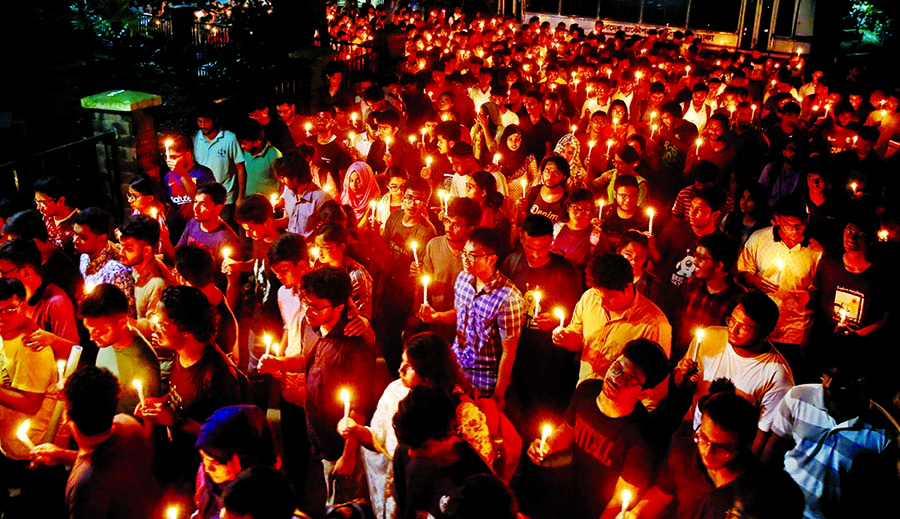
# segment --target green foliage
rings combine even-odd
[[[883,43],[892,33],[894,24],[894,20],[878,6],[866,0],[850,0],[849,5],[849,9],[845,12],[844,19],[845,28],[854,29],[863,33],[867,33]]]
[[[130,0],[85,0],[70,6],[73,17],[73,24],[76,30],[86,32],[94,36],[109,41],[129,36],[139,27],[139,20],[136,12],[132,10]]]

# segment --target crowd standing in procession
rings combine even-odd
[[[289,518],[310,506],[308,465],[322,461],[328,516],[390,519],[511,517],[556,518],[830,518],[863,516],[897,508],[897,352],[889,337],[895,329],[893,244],[898,238],[898,154],[890,154],[900,123],[896,85],[882,85],[859,65],[813,70],[802,53],[781,57],[711,48],[689,31],[652,30],[641,36],[604,32],[603,22],[584,27],[437,12],[328,8],[331,38],[363,44],[379,29],[404,31],[404,58],[386,75],[350,74],[339,60],[329,63],[315,113],[299,114],[295,98],[245,99],[239,123],[228,129],[216,104],[196,106],[196,134],[159,136],[164,175],[136,177],[128,187],[129,216],[114,230],[108,208],[80,207],[66,178],[43,178],[34,183],[34,208],[16,212],[0,201],[0,441],[4,490],[0,508],[10,518],[66,509],[71,518],[162,517],[174,502],[174,517]],[[278,409],[280,434],[272,435],[268,408]]]

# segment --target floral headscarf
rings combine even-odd
[[[576,188],[583,187],[586,171],[581,162],[580,155],[580,144],[578,140],[573,134],[569,133],[564,135],[558,142],[554,148],[554,152],[562,156],[568,161],[570,168],[570,176],[567,182],[567,191],[571,192]]]

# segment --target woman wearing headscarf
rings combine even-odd
[[[523,198],[525,192],[538,178],[538,165],[534,155],[527,152],[523,145],[523,133],[517,125],[508,125],[504,130],[498,143],[497,150],[499,157],[498,164],[487,164],[486,169],[490,172],[500,171],[507,178],[508,191],[510,200],[517,200]]]
[[[501,119],[499,109],[496,104],[489,102],[485,102],[479,109],[475,124],[471,128],[470,135],[474,153],[477,159],[482,163],[486,163],[492,160],[493,154],[497,152],[498,142],[501,138],[504,130]]]
[[[363,161],[351,163],[346,172],[343,183],[344,188],[340,197],[341,204],[351,208],[357,221],[357,227],[363,229],[370,225],[374,214],[372,203],[377,203],[380,192],[375,175],[371,167]]]
[[[577,188],[585,187],[586,168],[581,164],[580,145],[579,141],[573,134],[569,133],[564,135],[556,145],[554,152],[566,159],[570,167],[570,175],[567,181],[567,191],[571,193]]]

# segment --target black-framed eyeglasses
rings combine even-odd
[[[322,306],[317,306],[313,305],[306,299],[302,299],[300,302],[301,304],[309,313],[320,314],[329,308],[334,307],[330,303],[326,305]]]
[[[402,199],[402,201],[407,203],[414,204],[418,204],[425,203],[425,199],[413,197],[414,196],[404,195]]]
[[[0,271],[0,277],[6,277],[10,274],[17,271],[22,269],[23,268],[21,265],[20,267],[16,267],[9,270],[4,271]]]
[[[609,374],[613,379],[621,379],[624,385],[635,385],[643,387],[644,383],[637,377],[626,372],[620,362],[617,360],[612,363],[610,367]]]
[[[468,261],[473,261],[476,259],[483,257],[489,256],[492,254],[486,253],[482,253],[478,254],[473,251],[468,251],[464,250],[461,254],[461,259]]]
[[[6,316],[10,316],[15,314],[20,311],[22,307],[22,303],[16,303],[18,304],[13,304],[6,307],[0,309],[0,315]]]
[[[749,325],[741,322],[734,318],[730,316],[725,319],[726,324],[728,328],[733,328],[736,333],[748,333],[756,330],[758,325]]]
[[[709,449],[710,454],[732,454],[737,451],[739,447],[737,445],[714,442],[707,437],[703,432],[698,430],[694,433],[693,438],[694,442],[699,446]]]
[[[36,198],[35,197],[34,202],[36,206],[41,207],[45,206],[50,203],[54,203],[58,202],[59,198],[50,198],[42,200]]]

